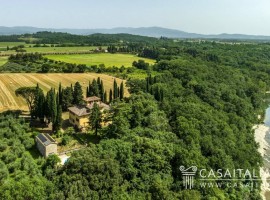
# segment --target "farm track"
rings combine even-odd
[[[89,81],[91,81],[95,78],[96,80],[99,76],[103,81],[104,87],[107,92],[109,98],[109,91],[113,86],[114,77],[107,75],[103,74],[87,73],[80,74],[76,73],[65,74],[61,73],[49,74],[25,73],[5,73],[0,75],[0,112],[7,110],[15,110],[19,109],[27,111],[28,109],[24,99],[15,95],[15,90],[21,87],[34,87],[38,84],[43,89],[45,93],[53,87],[57,90],[61,81],[62,87],[66,87],[76,83],[78,81],[81,83],[84,94],[85,94]],[[116,79],[119,86],[122,79]],[[128,95],[128,91],[125,89],[125,95]]]

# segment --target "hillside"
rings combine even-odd
[[[38,32],[48,31],[55,32],[61,32],[79,35],[89,35],[98,33],[107,34],[117,34],[122,33],[136,35],[151,37],[162,37],[160,36],[171,38],[190,38],[213,39],[229,39],[250,40],[270,40],[270,36],[258,35],[233,34],[221,33],[223,34],[210,34],[208,35],[195,33],[191,33],[179,30],[159,27],[141,27],[137,28],[123,27],[108,29],[62,29],[42,28],[22,26],[12,27],[8,27],[0,26],[0,35],[13,35],[28,34],[32,34]]]

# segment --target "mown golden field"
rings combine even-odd
[[[32,87],[37,85],[37,82],[40,87],[46,92],[53,87],[57,89],[60,81],[63,87],[70,86],[71,84],[75,85],[75,82],[79,81],[83,88],[84,94],[88,85],[89,81],[91,81],[95,78],[96,80],[99,76],[103,82],[105,89],[109,96],[109,91],[113,86],[113,82],[115,78],[111,76],[103,74],[89,73],[81,73],[83,74],[75,73],[68,74],[58,73],[43,74],[29,73],[5,73],[0,75],[0,111],[21,109],[22,110],[28,110],[25,102],[22,98],[15,96],[15,91],[17,88],[27,86]],[[118,84],[120,85],[121,79],[116,78]],[[125,87],[125,95],[129,95],[127,90]]]

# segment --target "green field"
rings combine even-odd
[[[105,64],[106,67],[113,66],[121,67],[123,65],[126,67],[131,67],[133,61],[137,61],[140,59],[145,60],[145,62],[147,62],[151,64],[155,64],[155,60],[144,58],[139,57],[135,55],[127,54],[116,54],[104,53],[100,53],[98,54],[84,54],[64,55],[47,55],[46,57],[53,60],[66,62],[68,63],[85,64],[90,66],[93,65]]]
[[[24,48],[27,52],[32,53],[32,52],[45,53],[53,53],[57,52],[61,53],[70,52],[88,52],[96,49],[98,47],[92,46],[77,46],[75,47],[28,47]],[[108,48],[106,47],[105,47],[103,48]]]
[[[0,54],[4,53],[2,54],[10,53],[14,53],[16,52],[12,50],[6,51],[8,45],[9,48],[11,48],[15,46],[22,45],[26,45],[25,42],[0,42]]]
[[[4,65],[8,60],[8,57],[0,57],[0,66]]]
[[[25,42],[0,42],[0,48],[6,48],[8,46],[11,48],[12,47],[20,45],[25,45]]]
[[[45,44],[49,46],[50,47],[33,47],[34,44],[27,44],[24,42],[0,42],[0,52],[1,50],[3,54],[6,53],[16,53],[16,52],[12,50],[6,51],[7,46],[9,46],[9,48],[20,45],[24,45],[25,47],[24,49],[29,53],[36,53],[34,52],[43,53],[54,53],[58,52],[61,53],[76,52],[80,53],[81,52],[88,52],[97,49],[97,46],[84,46],[66,47],[51,47],[51,44]],[[106,45],[101,48],[106,49],[107,49]]]

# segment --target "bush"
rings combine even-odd
[[[75,131],[73,127],[70,127],[66,129],[65,132],[66,135],[71,135],[75,133]]]
[[[65,135],[62,139],[62,145],[66,145],[71,141],[71,137],[67,135]]]

